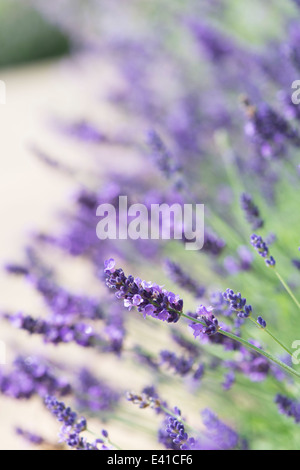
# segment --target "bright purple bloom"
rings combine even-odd
[[[144,317],[147,315],[170,323],[174,323],[178,321],[183,307],[183,302],[178,296],[171,292],[169,292],[161,286],[144,281],[139,278],[135,278],[131,275],[126,277],[122,269],[117,269],[112,272],[105,267],[106,281],[106,285],[110,288],[116,290],[116,296],[120,299],[124,299],[124,306],[130,310],[132,306],[136,306],[139,312],[143,313]]]
[[[229,303],[231,309],[237,312],[237,316],[242,319],[247,318],[252,314],[252,306],[250,305],[246,305],[246,298],[242,298],[241,293],[239,293],[235,294],[233,290],[228,288],[223,294],[223,298]]]
[[[183,376],[187,375],[192,369],[194,364],[194,358],[191,357],[187,358],[183,357],[185,356],[178,356],[174,353],[170,351],[166,350],[160,352],[160,355],[161,363],[166,365],[169,369],[173,370],[177,375]]]
[[[15,314],[5,314],[5,318],[9,320],[16,328],[24,329],[31,334],[37,334],[43,336],[44,342],[56,344],[74,342],[83,347],[92,347],[98,345],[102,345],[104,348],[105,342],[94,330],[90,325],[80,322],[73,324],[60,318],[60,321],[54,322],[48,321],[40,318],[36,319],[28,315],[19,312]]]
[[[266,328],[266,324],[267,325],[265,320],[260,316],[258,316],[257,321],[257,322],[262,328]]]
[[[255,234],[252,234],[250,240],[250,241],[252,245],[258,253],[261,256],[266,259],[265,260],[266,264],[271,267],[275,266],[276,263],[274,258],[270,255],[268,259],[269,251],[268,247],[267,245],[262,238],[262,237]]]
[[[201,305],[197,308],[197,313],[200,317],[204,324],[196,323],[198,322],[192,322],[188,325],[193,329],[193,333],[195,338],[202,334],[209,336],[213,335],[217,333],[219,328],[218,321],[216,317],[210,312],[214,309],[211,307],[206,308],[205,306]]]
[[[103,439],[98,439],[91,443],[90,443],[83,437],[80,434],[87,429],[87,423],[85,417],[78,417],[77,413],[73,411],[62,402],[58,401],[54,396],[45,396],[45,404],[48,409],[60,423],[63,423],[59,434],[61,442],[65,442],[70,447],[77,450],[100,450],[98,446],[100,443],[101,449],[105,450],[109,448]],[[102,434],[106,441],[108,439],[104,437],[103,431]],[[107,432],[105,436],[108,436]]]

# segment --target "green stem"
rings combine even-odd
[[[290,296],[298,308],[300,309],[300,304],[287,284],[277,270],[275,270],[275,273],[278,278],[283,286]]]
[[[269,329],[260,327],[257,323],[252,317],[248,317],[248,319],[254,323],[257,328],[264,331],[279,345],[291,356],[293,356],[293,353],[277,338],[271,333]]]
[[[291,356],[293,357],[293,353],[279,340],[266,328],[263,330],[279,345]]]
[[[274,356],[259,348],[254,345],[246,340],[232,333],[226,331],[219,327],[218,332],[219,333],[233,340],[238,342],[247,348],[252,350],[261,355],[265,357],[269,360],[275,363],[280,367],[290,374],[295,376],[300,379],[300,374],[292,368]],[[198,323],[204,326],[206,326],[204,322],[198,319],[192,317],[183,313],[182,312],[181,316],[195,323]]]
[[[105,439],[108,444],[112,446],[117,450],[122,450],[121,448],[112,442],[111,442],[109,438],[107,438]],[[97,436],[97,434],[92,431],[91,430],[87,428],[86,431],[98,439],[104,440],[104,438],[102,437]]]

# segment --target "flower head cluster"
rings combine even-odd
[[[163,141],[157,132],[153,130],[149,131],[147,136],[148,144],[151,149],[153,159],[160,170],[168,179],[175,174],[179,169],[178,164],[175,163],[173,155],[169,151],[165,145]]]
[[[177,374],[181,376],[185,376],[186,375],[192,370],[194,363],[194,359],[193,357],[189,357],[187,358],[183,356],[178,356],[174,353],[170,351],[166,350],[160,352],[160,355],[161,363],[167,365],[167,367],[173,370]]]
[[[219,237],[210,229],[209,230],[205,230],[204,237],[204,244],[202,249],[209,254],[213,255],[214,256],[219,256],[223,251],[226,245],[225,241]]]
[[[30,443],[36,445],[42,445],[44,442],[44,438],[41,436],[31,432],[19,427],[18,426],[15,430],[16,434],[20,436],[25,440]]]
[[[181,450],[189,450],[195,447],[196,442],[194,438],[189,438],[184,425],[181,420],[181,412],[176,406],[173,413],[178,417],[173,416],[167,417],[166,430],[166,434],[172,441],[175,446]]]
[[[183,270],[181,266],[177,263],[167,260],[166,263],[166,267],[171,278],[177,284],[193,294],[197,297],[202,297],[205,292],[205,287],[199,286],[197,282],[188,274]]]
[[[207,435],[212,442],[219,448],[223,450],[234,449],[238,447],[239,441],[239,437],[237,433],[228,426],[219,420],[219,418],[209,409],[205,409],[202,413],[203,422],[205,426],[207,431]]]
[[[77,408],[82,409],[89,410],[93,412],[106,411],[110,411],[114,410],[119,400],[119,394],[103,381],[94,376],[89,369],[84,368],[79,371],[78,378],[74,391],[76,400]]]
[[[197,310],[197,316],[194,318],[200,318],[203,323],[193,322],[189,323],[189,326],[193,329],[193,333],[195,338],[202,334],[204,335],[211,336],[217,333],[219,328],[218,319],[210,312],[214,309],[211,307],[206,308],[205,306],[201,305]]]
[[[106,443],[108,436],[107,431],[102,431],[102,434],[105,439],[98,439],[91,443],[87,442],[86,438],[82,437],[81,433],[87,429],[87,423],[84,417],[79,418],[76,412],[72,411],[71,407],[67,407],[64,403],[59,401],[53,396],[45,396],[45,404],[48,409],[60,423],[63,423],[60,433],[60,441],[66,443],[71,448],[78,450],[100,450],[98,445],[101,445],[101,449],[108,449]]]
[[[241,373],[247,377],[253,382],[261,382],[266,379],[269,374],[273,372],[273,370],[270,363],[267,359],[256,352],[244,347],[240,347],[240,352],[241,356],[239,361],[231,364],[231,369],[237,372]],[[261,349],[260,343],[251,340],[249,342],[258,348]]]
[[[276,263],[275,258],[274,260],[273,256],[269,256],[269,251],[268,247],[266,243],[262,238],[262,237],[255,234],[252,234],[250,240],[251,244],[255,249],[258,253],[258,254],[264,258],[266,263],[269,267],[274,267]]]
[[[252,306],[250,305],[246,305],[246,298],[242,298],[241,293],[239,293],[235,294],[233,290],[228,288],[223,294],[223,298],[228,302],[232,310],[236,311],[239,318],[247,318],[251,315],[252,311]]]
[[[259,106],[255,107],[249,103],[249,100],[245,99],[245,103],[247,111],[249,117],[249,121],[246,127],[246,132],[254,141],[261,155],[266,158],[269,158],[273,156],[282,155],[285,149],[285,144],[290,143],[297,147],[300,145],[300,137],[297,131],[293,129],[288,121],[275,110],[265,103],[260,104]]]
[[[133,307],[137,307],[138,311],[144,314],[144,318],[147,315],[170,323],[174,323],[178,321],[182,312],[183,302],[178,295],[168,291],[161,286],[148,282],[143,281],[130,275],[126,277],[122,269],[115,269],[115,261],[111,259],[105,262],[106,285],[110,288],[116,290],[116,296],[120,299],[124,299],[124,306],[130,310]]]

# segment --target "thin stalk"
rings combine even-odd
[[[287,284],[277,270],[275,269],[274,271],[279,280],[283,286],[294,302],[299,309],[300,309],[300,304]]]
[[[293,353],[279,340],[266,328],[263,330],[279,345],[291,356],[293,357]]]

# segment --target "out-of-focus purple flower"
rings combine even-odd
[[[17,435],[21,436],[24,439],[29,443],[30,443],[34,445],[42,445],[44,442],[44,438],[41,436],[31,432],[23,429],[24,428],[17,427],[15,430]]]
[[[83,295],[79,295],[71,293],[48,278],[44,277],[40,277],[30,276],[29,279],[39,293],[42,295],[45,302],[52,312],[52,317],[55,321],[66,320],[67,317],[74,320],[80,318],[99,319],[103,318],[103,312],[97,299]]]
[[[204,409],[201,414],[204,424],[206,428],[208,438],[220,449],[225,450],[234,449],[238,447],[239,441],[239,437],[237,433],[228,426],[219,420],[219,419],[210,409]]]
[[[20,264],[8,263],[5,266],[5,270],[9,273],[11,274],[23,276],[27,276],[29,273],[29,269],[25,266]]]
[[[249,249],[245,246],[242,245],[238,247],[237,252],[237,257],[229,256],[225,257],[224,260],[224,266],[227,271],[232,275],[236,274],[241,271],[246,271],[250,270],[252,265],[253,259],[253,255]]]
[[[199,286],[197,282],[188,274],[183,270],[179,264],[171,261],[167,259],[166,264],[167,270],[172,280],[177,284],[190,292],[196,296],[194,297],[202,297],[205,293],[205,287]]]
[[[21,311],[14,314],[5,314],[5,318],[9,320],[13,326],[27,331],[28,333],[42,335],[45,343],[52,343],[54,344],[74,342],[79,345],[85,347],[90,347],[102,344],[103,348],[106,342],[94,330],[90,325],[80,322],[74,324],[66,322],[62,320],[55,322],[48,321],[40,318],[39,319],[35,319],[29,315],[25,315]]]
[[[172,338],[172,339],[175,343],[186,351],[190,356],[195,357],[195,358],[200,356],[201,352],[201,351],[198,344],[193,341],[191,341],[183,336],[181,333],[176,330],[171,332]]]
[[[300,403],[297,401],[280,394],[277,394],[275,398],[275,402],[277,405],[280,412],[281,413],[285,415],[294,419],[295,423],[299,424],[300,420]]]
[[[64,124],[59,124],[57,127],[66,134],[81,141],[91,143],[102,143],[108,140],[106,136],[93,124],[85,120],[81,120],[76,122]]]
[[[234,364],[234,369],[242,373],[249,378],[252,382],[260,382],[266,379],[267,376],[272,372],[272,368],[269,361],[264,357],[260,355],[254,351],[241,347],[240,350],[241,354],[241,358],[239,362]],[[251,341],[256,347],[261,348],[258,342]]]
[[[223,251],[226,245],[225,241],[217,236],[211,229],[205,229],[204,240],[204,244],[202,249],[203,251],[213,255],[214,256],[219,256]]]
[[[194,379],[192,380],[198,381],[202,379],[204,375],[205,371],[205,367],[204,364],[199,364],[195,370],[192,377]]]
[[[166,178],[170,178],[174,176],[174,174],[178,172],[180,168],[177,162],[175,163],[174,155],[173,157],[165,145],[163,141],[157,132],[153,130],[148,132],[147,138],[147,142],[151,150],[151,155],[153,159],[157,166],[160,170],[166,177]]]
[[[300,260],[298,259],[293,259],[292,262],[295,267],[299,270],[300,270]]]
[[[190,322],[188,326],[192,328],[195,339],[200,335],[205,335],[209,336],[213,335],[217,333],[219,328],[218,319],[210,312],[214,309],[211,307],[206,308],[206,307],[202,305],[197,308],[197,314],[204,323],[205,324],[201,324],[196,322]]]
[[[96,378],[87,368],[84,368],[79,371],[76,386],[73,388],[78,409],[81,409],[94,412],[105,411],[112,411],[116,406],[119,400],[119,394],[104,382]]]
[[[263,227],[264,223],[260,216],[260,213],[258,208],[254,203],[251,195],[244,192],[241,196],[240,200],[241,206],[245,214],[247,220],[251,225],[254,230]]]
[[[297,71],[299,71],[300,69],[300,56],[298,44],[299,44],[300,36],[298,25],[298,22],[296,22],[291,24],[289,31],[289,35],[288,40],[284,46],[284,52],[285,54],[289,59]],[[297,2],[299,1],[297,0],[293,0]]]
[[[208,58],[217,63],[224,60],[230,56],[235,52],[235,48],[232,41],[224,35],[211,26],[202,22],[196,21],[189,21],[189,25],[192,32],[194,36],[199,43],[202,47]]]
[[[1,393],[7,396],[18,399],[29,399],[36,394],[43,397],[48,394],[55,393],[61,396],[71,394],[72,388],[68,381],[64,378],[56,377],[50,367],[44,362],[42,358],[36,357],[28,357],[18,356],[14,362],[12,371],[7,373],[0,371],[0,389]]]
[[[224,390],[229,390],[233,385],[235,381],[235,374],[231,369],[229,372],[225,374],[223,383],[222,384]]]

